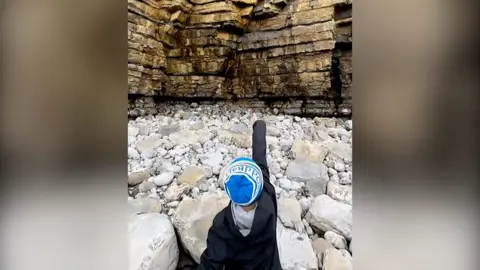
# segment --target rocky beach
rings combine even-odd
[[[212,105],[189,103],[161,106],[157,115],[143,116],[128,120],[128,210],[129,225],[128,238],[131,270],[142,269],[194,269],[206,245],[205,240],[214,216],[228,204],[229,200],[219,179],[225,165],[235,158],[241,156],[251,156],[251,140],[252,124],[255,119],[263,119],[267,124],[267,159],[270,171],[270,179],[276,190],[279,209],[278,218],[277,237],[282,269],[318,269],[329,270],[352,269],[352,121],[333,118],[307,118],[282,114],[270,109],[253,109],[222,102]]]

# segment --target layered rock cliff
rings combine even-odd
[[[169,100],[180,98],[242,100],[252,106],[263,106],[266,101],[275,107],[291,109],[298,113],[307,112],[323,115],[349,115],[351,111],[351,47],[337,44],[351,44],[351,2],[344,0],[232,0],[226,1],[210,0],[128,0],[128,60],[130,105],[132,114],[154,113],[153,97]]]

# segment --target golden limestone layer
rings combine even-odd
[[[307,97],[332,99],[338,91],[333,91],[331,83],[332,60],[337,42],[351,42],[351,11],[350,19],[342,17],[336,18],[337,6],[346,4],[346,0],[233,0],[227,1],[211,0],[128,0],[128,72],[129,93],[147,96],[230,98]],[[346,70],[349,76],[345,75],[341,80],[351,83],[351,52],[337,52],[341,60],[344,55],[350,62],[341,64],[340,70]]]

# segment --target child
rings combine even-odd
[[[275,190],[269,180],[269,171],[266,158],[266,125],[264,121],[258,120],[253,123],[252,150],[252,158],[241,157],[233,160],[226,170],[224,182],[225,190],[231,201],[228,206],[216,215],[207,236],[207,247],[201,256],[198,270],[222,270],[242,269],[249,270],[281,270],[276,239],[277,205]]]

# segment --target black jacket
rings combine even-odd
[[[257,121],[253,127],[253,160],[258,164],[262,171],[264,180],[264,186],[261,194],[258,200],[251,231],[247,236],[243,236],[235,224],[231,208],[231,203],[216,215],[207,236],[207,247],[201,256],[198,270],[281,270],[276,237],[277,213],[277,203],[275,190],[269,181],[269,172],[266,160],[265,123],[262,121]]]

